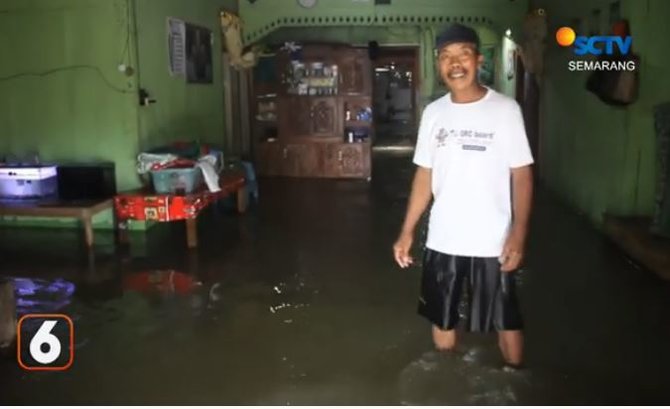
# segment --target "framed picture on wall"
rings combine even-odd
[[[179,19],[169,18],[167,19],[168,41],[169,71],[171,76],[184,76],[186,68],[184,47],[185,41],[185,23]]]
[[[187,23],[185,26],[186,70],[186,79],[188,83],[213,83],[213,68],[212,45],[213,39],[211,30]]]
[[[480,69],[478,74],[480,83],[487,86],[493,87],[495,80],[495,46],[488,45],[481,47],[482,54],[484,58],[484,61]]]
[[[516,71],[516,64],[517,50],[513,48],[509,48],[505,56],[505,60],[504,64],[507,80],[511,80],[514,79]]]

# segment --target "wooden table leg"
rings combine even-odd
[[[116,227],[116,239],[119,245],[128,245],[130,241],[129,236],[129,221],[122,219],[118,219],[115,221]]]
[[[87,217],[83,219],[83,221],[85,232],[85,239],[88,250],[92,248],[94,243],[94,234],[92,225],[92,221],[91,217]]]
[[[238,189],[237,194],[237,209],[239,213],[245,213],[247,209],[248,203],[248,193],[246,185]]]
[[[197,234],[197,221],[196,217],[191,219],[185,219],[186,224],[187,236],[187,244],[188,248],[192,249],[197,247],[198,243],[197,244],[198,239]]]

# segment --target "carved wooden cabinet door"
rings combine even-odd
[[[288,96],[280,99],[279,112],[279,133],[281,138],[292,138],[298,136],[308,136],[311,131],[310,104],[307,97]]]
[[[371,66],[367,55],[364,51],[358,50],[355,52],[350,52],[341,56],[339,67],[340,74],[339,93],[342,95],[348,95],[369,94],[371,87]]]
[[[365,178],[369,177],[371,172],[370,165],[370,145],[366,143],[333,143],[329,144],[324,152],[324,176],[329,177],[350,177]]]
[[[323,176],[331,178],[335,178],[340,177],[340,144],[336,143],[328,143],[326,144],[322,144],[322,148]]]
[[[363,145],[356,143],[354,144],[341,144],[339,156],[340,164],[340,173],[342,177],[354,176],[358,176],[362,174],[364,169],[363,154],[362,149]]]
[[[291,122],[289,127],[293,129],[292,136],[306,136],[312,134],[311,104],[309,98],[305,97],[294,97],[289,107],[290,111],[286,113],[286,119]]]
[[[339,126],[338,106],[336,98],[313,98],[310,109],[311,127],[311,134],[318,136],[330,136],[339,135]]]
[[[283,175],[295,177],[315,177],[320,175],[320,166],[318,147],[313,144],[301,144],[287,144],[282,152],[283,158]]]

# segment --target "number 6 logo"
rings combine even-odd
[[[29,314],[22,317],[17,324],[17,356],[19,364],[23,369],[33,371],[60,371],[68,369],[73,364],[74,354],[74,326],[72,321],[68,316],[60,314]],[[27,349],[27,356],[24,356],[24,349]],[[31,322],[35,325],[27,325]]]

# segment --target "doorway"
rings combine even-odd
[[[418,47],[381,47],[372,62],[373,70],[373,107],[375,126],[375,148],[413,148],[416,141],[418,125],[417,116],[418,75]]]
[[[526,132],[533,157],[535,161],[534,171],[539,180],[540,163],[539,150],[540,150],[539,121],[540,92],[535,75],[526,71],[521,56],[516,56],[516,99],[522,110]]]

